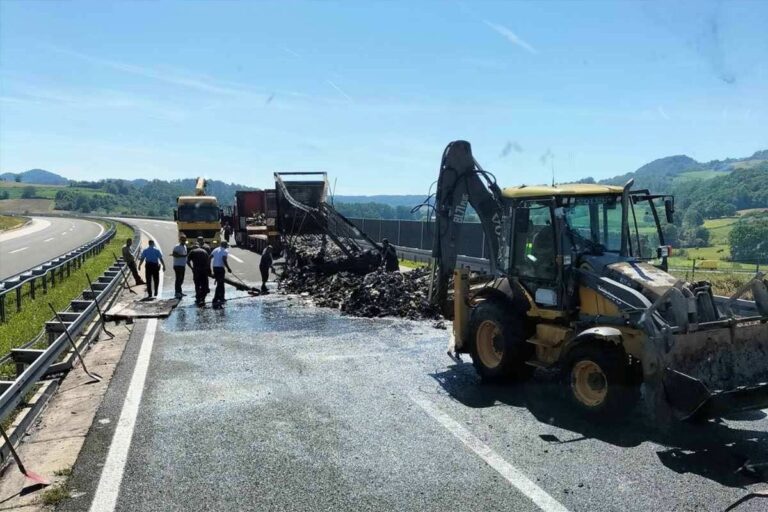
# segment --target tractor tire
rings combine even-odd
[[[623,417],[635,407],[640,398],[640,386],[636,375],[637,371],[631,364],[629,358],[622,347],[609,342],[594,341],[575,346],[565,357],[561,376],[565,397],[572,409],[581,414],[596,419],[617,419]]]
[[[534,353],[534,346],[527,342],[527,327],[523,316],[514,314],[502,303],[488,300],[478,305],[472,313],[469,326],[470,340],[470,353],[475,369],[483,381],[495,383],[525,380],[532,375],[534,368],[525,363]]]

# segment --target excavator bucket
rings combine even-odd
[[[728,299],[716,297],[721,314],[719,319],[689,327],[686,332],[672,335],[670,339],[672,344],[666,356],[663,384],[667,401],[683,418],[704,417],[716,417],[735,412],[768,408],[768,296],[762,295],[766,288],[761,275],[750,284],[755,301],[738,300],[735,296]]]

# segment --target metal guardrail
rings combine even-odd
[[[422,249],[408,247],[396,246],[397,253],[400,258],[418,262],[427,263],[431,262],[431,251]],[[457,258],[457,264],[463,268],[468,268],[474,271],[481,272],[490,272],[490,267],[488,259],[473,257],[460,254]],[[705,274],[737,274],[754,275],[756,271],[745,269],[703,269],[697,268],[695,272]],[[675,267],[669,269],[678,272],[690,272],[691,268]]]
[[[402,259],[406,259],[412,261],[428,263],[432,260],[431,251],[423,249],[396,246],[397,255]],[[472,256],[459,255],[457,258],[457,264],[462,268],[467,268],[477,272],[486,273],[490,271],[490,267],[489,260],[483,258],[471,257]]]
[[[70,275],[72,268],[79,268],[87,257],[101,251],[106,244],[115,236],[116,230],[115,223],[111,222],[109,228],[97,238],[73,250],[48,261],[19,273],[0,282],[0,323],[6,322],[7,313],[7,302],[6,297],[15,292],[15,302],[16,312],[21,312],[23,301],[23,288],[25,284],[29,284],[29,295],[32,299],[36,298],[38,280],[40,279],[43,293],[47,293],[48,285],[55,286],[57,272],[60,280]]]
[[[7,355],[0,359],[0,364],[15,362],[17,374],[14,381],[0,381],[0,421],[4,420],[10,415],[41,380],[53,375],[60,374],[70,369],[74,359],[74,353],[63,361],[58,361],[67,349],[71,349],[70,338],[75,339],[85,336],[78,350],[85,348],[101,327],[101,323],[92,324],[98,312],[117,295],[115,293],[129,274],[125,263],[120,257],[95,282],[72,301],[66,310],[57,313],[65,323],[52,322],[46,323],[46,331],[49,335],[48,346],[44,349],[29,348],[37,344],[39,338],[14,349]],[[10,435],[11,442],[17,442],[34,418],[24,419]],[[0,448],[0,466],[8,459],[9,448],[4,445]],[[134,248],[134,255],[138,254],[139,248],[138,243]],[[49,397],[54,389],[45,392]],[[92,328],[84,332],[90,324]],[[135,228],[133,234],[138,234]]]

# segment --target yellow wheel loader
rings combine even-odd
[[[488,381],[519,381],[529,378],[536,367],[558,370],[566,399],[584,414],[604,417],[621,415],[635,406],[642,397],[655,417],[684,419],[721,416],[729,412],[768,408],[768,281],[759,273],[731,297],[714,296],[709,282],[686,282],[667,273],[667,259],[671,250],[662,236],[661,221],[672,222],[674,198],[632,189],[632,181],[622,187],[590,184],[509,187],[502,190],[474,159],[469,142],[456,140],[446,147],[442,160],[435,201],[434,265],[431,298],[453,322],[452,355],[468,353],[481,379]],[[458,243],[466,210],[471,205],[481,219],[489,256],[490,272],[479,277],[456,267]]]

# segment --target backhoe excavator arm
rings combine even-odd
[[[198,196],[203,196],[205,195],[205,191],[206,181],[203,177],[198,177],[196,181],[195,190],[195,195]]]
[[[431,298],[432,302],[448,314],[447,293],[458,255],[458,246],[467,206],[471,205],[479,216],[485,235],[492,274],[497,274],[500,249],[504,246],[502,225],[503,209],[500,190],[492,176],[481,168],[472,155],[471,147],[468,142],[459,140],[449,143],[443,154],[437,186],[435,202],[435,231],[432,254],[435,264],[435,272]]]

